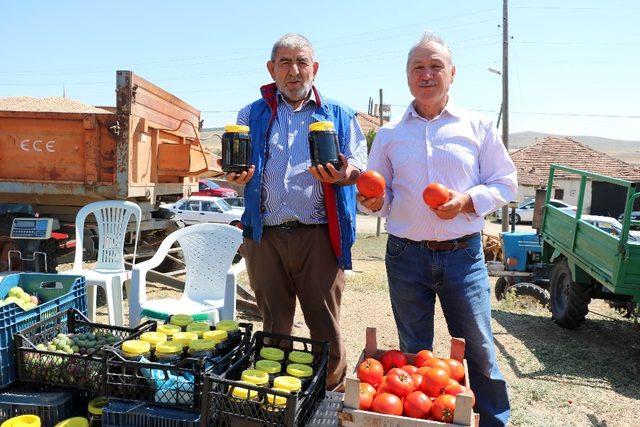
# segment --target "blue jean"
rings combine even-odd
[[[476,410],[480,415],[480,426],[505,426],[510,416],[510,409],[506,383],[497,365],[491,324],[490,285],[484,261],[480,233],[467,241],[468,247],[451,250],[432,251],[424,244],[389,235],[385,257],[392,308],[398,331],[401,351],[412,353],[425,349],[433,349],[435,296],[439,298],[451,337],[463,337],[466,341],[465,356],[468,362],[470,382],[476,397]]]

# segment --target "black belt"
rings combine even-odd
[[[271,226],[265,226],[265,227],[285,230],[289,230],[301,228],[316,228],[325,226],[327,224],[305,224],[296,220],[294,221],[288,221],[277,225]]]
[[[473,234],[466,235],[459,238],[445,241],[426,240],[422,241],[414,241],[410,239],[402,238],[401,239],[413,244],[417,244],[433,251],[451,250],[467,248],[469,244],[468,241],[478,236],[481,233],[471,233]]]

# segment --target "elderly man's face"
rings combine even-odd
[[[451,63],[450,57],[446,49],[441,44],[434,42],[430,42],[416,48],[409,59],[407,73],[409,87],[412,94],[418,103],[425,106],[438,106],[446,97],[455,75],[455,68]]]
[[[282,47],[277,50],[275,61],[268,61],[267,67],[279,90],[289,102],[297,105],[305,99],[311,89],[319,64],[313,60],[310,50],[306,48],[290,48]]]

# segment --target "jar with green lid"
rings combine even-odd
[[[269,381],[269,377],[267,373],[261,370],[253,369],[247,369],[241,372],[241,380],[258,386],[268,386]]]
[[[152,354],[155,350],[156,346],[167,341],[167,337],[164,333],[160,332],[155,332],[149,331],[151,332],[145,332],[140,335],[140,340],[150,343],[150,350]]]
[[[230,341],[230,346],[233,347],[240,343],[241,339],[241,332],[239,328],[239,323],[235,321],[231,320],[221,320],[215,324],[215,329],[219,330],[223,330],[227,332],[228,336],[228,340]]]
[[[242,381],[237,382],[241,386],[235,385],[229,387],[229,392],[235,399],[242,400],[258,400],[258,394],[257,390],[250,389],[242,386],[243,385],[251,386],[255,386],[254,384]]]
[[[197,339],[190,341],[189,346],[188,353],[189,357],[201,358],[206,357],[212,357],[214,354],[216,345],[215,341],[207,339]]]
[[[193,322],[187,325],[186,330],[188,332],[192,332],[197,334],[199,338],[203,338],[203,334],[207,331],[210,331],[211,327],[209,323],[201,321],[197,321],[199,322]]]
[[[275,377],[280,375],[282,371],[281,363],[271,360],[266,359],[262,359],[255,362],[255,369],[266,372],[269,376],[269,381],[272,385]]]
[[[182,360],[183,352],[183,347],[182,343],[174,341],[168,341],[157,345],[155,351],[155,355],[157,362],[167,364],[176,364]]]
[[[54,426],[57,427],[89,427],[89,421],[87,418],[83,417],[74,417],[59,422]]]
[[[41,427],[41,419],[35,415],[28,414],[26,415],[21,415],[8,419],[1,424],[0,427]]]
[[[168,322],[172,325],[178,326],[183,330],[181,331],[186,331],[186,328],[189,323],[193,322],[193,319],[191,315],[181,314],[175,314],[170,317],[170,322]]]
[[[283,376],[279,376],[274,378],[273,385],[274,388],[282,388],[287,390],[292,393],[300,391],[302,386],[300,379],[292,376],[285,375]]]
[[[291,351],[288,356],[288,360],[290,363],[294,363],[308,365],[313,365],[313,354],[308,352],[298,351]]]
[[[103,409],[107,404],[109,400],[105,397],[96,397],[89,402],[87,410],[88,412],[88,418],[90,427],[102,427],[102,421]]]
[[[192,332],[178,332],[173,335],[173,337],[172,341],[180,343],[185,351],[185,355],[186,353],[186,349],[188,349],[190,342],[194,340],[198,339],[198,335]]]
[[[284,361],[285,354],[283,350],[278,348],[272,347],[264,347],[260,349],[259,356],[262,359],[270,360],[280,362]]]
[[[159,324],[156,329],[156,331],[164,334],[167,336],[167,340],[171,340],[174,334],[182,331],[182,328],[180,326],[169,324]]]
[[[150,356],[151,344],[148,342],[140,340],[129,340],[123,342],[121,348],[121,354],[125,359],[135,361],[139,361],[143,357],[148,360]]]
[[[298,378],[301,382],[301,387],[304,391],[312,379],[313,373],[313,369],[308,365],[296,363],[293,363],[288,365],[286,369],[286,373],[290,376]]]

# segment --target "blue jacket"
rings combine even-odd
[[[261,210],[262,177],[269,147],[268,141],[269,133],[277,112],[276,84],[272,83],[261,88],[262,98],[252,103],[250,108],[249,123],[252,146],[252,162],[255,166],[254,176],[245,186],[245,209],[242,219],[244,237],[261,242],[263,224]],[[355,240],[356,208],[354,185],[344,186],[322,183],[331,244],[339,265],[342,269],[351,269],[351,247]],[[350,124],[356,112],[345,106],[330,100],[322,100],[315,87],[312,89],[318,106],[312,116],[314,121],[329,121],[333,122],[339,137],[340,151],[344,152],[349,139]]]

